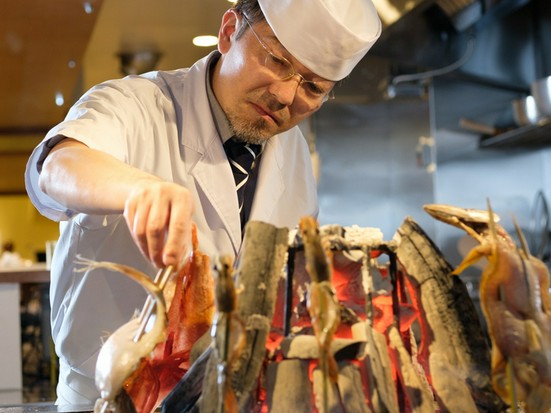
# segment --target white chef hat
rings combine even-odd
[[[316,74],[328,80],[337,81],[345,78],[365,55],[381,34],[381,23],[376,10],[371,0],[257,0],[268,23],[283,46],[302,64]]]

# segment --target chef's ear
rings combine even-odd
[[[240,17],[238,13],[235,9],[230,9],[224,13],[219,31],[218,38],[218,49],[222,54],[226,53],[229,49],[232,41],[235,41],[235,36],[238,26],[242,23]]]

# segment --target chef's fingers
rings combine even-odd
[[[129,196],[125,204],[124,216],[133,238],[136,244],[144,256],[156,266],[161,268],[162,264],[159,253],[156,261],[151,245],[156,235],[153,235],[160,230],[154,228],[155,222],[155,217],[151,225],[152,219],[155,215],[155,209],[154,205],[158,205],[157,210],[165,208],[162,204],[168,199],[162,196],[163,191],[164,182],[156,180],[154,181],[139,182]],[[163,241],[160,241],[160,246],[156,248],[161,251]]]
[[[149,249],[148,245],[147,232],[146,232],[150,206],[150,204],[144,194],[135,194],[128,199],[125,205],[124,216],[133,238],[137,246],[145,257],[152,261],[149,255]]]
[[[161,268],[163,265],[163,252],[169,219],[171,206],[171,197],[161,193],[161,198],[150,204],[151,205],[148,212],[146,225],[144,231],[145,239],[140,239],[140,242],[146,252],[146,256],[153,262],[156,267]]]
[[[194,205],[189,191],[185,190],[175,199],[171,205],[170,216],[168,224],[168,230],[162,256],[162,261],[165,266],[172,265],[178,269],[182,266],[187,255],[191,251],[192,223],[192,217],[194,210]]]
[[[187,189],[177,184],[161,181],[155,181],[142,184],[129,197],[126,203],[124,215],[133,237],[141,251],[155,266],[160,267],[171,265],[177,268],[181,263],[189,247],[191,236],[191,220],[194,208],[191,196]]]

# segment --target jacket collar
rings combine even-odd
[[[196,191],[201,192],[216,212],[226,228],[236,254],[239,250],[242,238],[234,178],[212,115],[206,89],[206,78],[210,59],[215,57],[216,51],[197,62],[189,69],[181,73],[184,79],[177,77],[166,82],[179,82],[170,86],[177,115],[177,126],[180,134],[181,154],[187,169],[187,173],[194,178],[198,187]],[[279,136],[274,136],[265,145],[260,166],[255,197],[252,207],[250,219],[269,221],[285,188],[282,172],[283,158],[283,148]]]

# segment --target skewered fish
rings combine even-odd
[[[148,413],[154,410],[166,397],[178,383],[190,367],[190,353],[195,342],[207,332],[211,326],[214,316],[214,280],[212,274],[209,256],[200,252],[195,225],[192,229],[192,244],[193,250],[191,255],[181,270],[173,273],[163,290],[163,295],[167,304],[167,314],[166,341],[158,344],[150,356],[142,360],[140,367],[125,381],[125,389],[133,403],[138,413]]]
[[[103,412],[116,410],[116,399],[123,389],[124,382],[137,368],[141,360],[149,355],[158,343],[162,342],[166,338],[165,331],[167,321],[165,309],[165,304],[161,289],[145,274],[130,267],[109,262],[97,262],[80,258],[79,263],[85,266],[84,270],[100,268],[106,268],[124,274],[142,285],[155,302],[155,312],[152,316],[153,322],[150,330],[145,330],[139,339],[135,340],[136,335],[140,328],[141,322],[139,318],[135,317],[111,334],[102,347],[97,359],[95,381],[101,397],[96,401],[95,412]]]
[[[327,255],[331,251],[325,249],[319,234],[318,224],[313,217],[304,217],[300,222],[301,235],[304,243],[306,262],[306,270],[311,278],[308,308],[311,318],[312,326],[319,345],[319,361],[323,376],[323,400],[322,404],[324,413],[328,411],[328,381],[336,385],[338,381],[338,367],[331,349],[334,334],[340,322],[340,308],[334,288],[331,283],[331,266]]]
[[[498,219],[489,206],[487,211],[463,209],[444,205],[426,205],[425,210],[435,218],[464,230],[480,243],[470,251],[454,272],[458,274],[485,256],[489,260],[482,273],[480,284],[480,298],[492,342],[492,383],[497,393],[516,410],[517,402],[523,402],[528,413],[543,413],[551,410],[551,304],[549,271],[541,261],[530,254],[521,231],[517,228],[517,234],[522,245],[518,248],[511,236],[497,223]]]
[[[232,276],[232,260],[228,257],[222,257],[216,268],[216,285],[215,292],[217,313],[211,331],[214,348],[214,356],[217,362],[218,375],[217,379],[219,399],[217,409],[218,413],[232,413],[238,411],[237,397],[231,383],[233,369],[244,348],[246,339],[244,323],[237,313],[237,302],[236,291]]]

